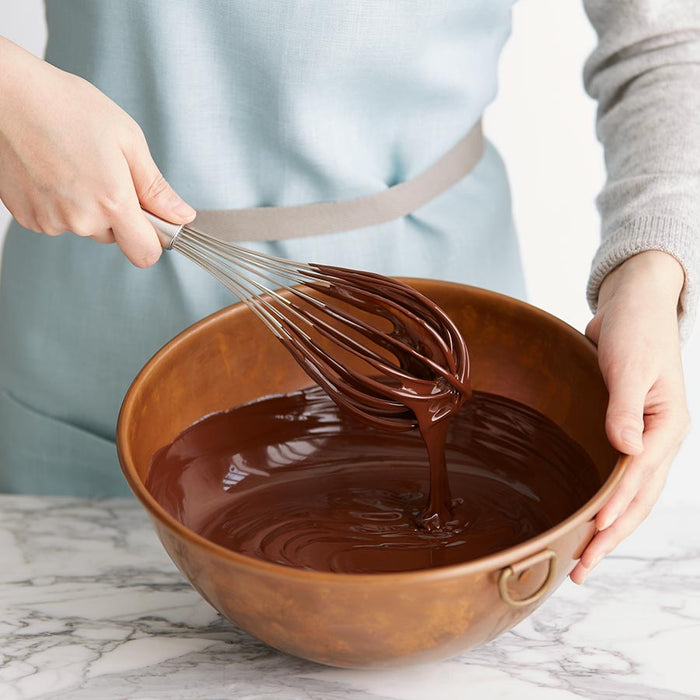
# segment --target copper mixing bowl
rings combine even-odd
[[[545,414],[587,450],[604,485],[583,507],[555,527],[517,546],[462,564],[411,572],[367,574],[340,574],[301,570],[253,559],[210,542],[183,525],[164,510],[145,488],[152,455],[190,424],[208,414],[272,394],[292,391],[311,384],[308,378],[280,344],[246,306],[240,304],[221,310],[184,331],[161,349],[140,372],[125,397],[118,424],[117,443],[122,468],[131,488],[149,513],[159,537],[173,561],[201,595],[232,622],[273,647],[310,660],[341,667],[379,667],[444,659],[484,643],[523,620],[564,580],[596,530],[592,520],[608,499],[624,468],[625,460],[610,447],[603,430],[607,393],[598,368],[596,350],[584,336],[557,318],[515,299],[473,287],[437,281],[406,280],[441,306],[451,316],[468,342],[473,388],[513,398]]]

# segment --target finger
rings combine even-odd
[[[590,573],[601,560],[616,548],[619,543],[633,532],[648,515],[663,489],[672,461],[672,457],[668,457],[659,467],[650,481],[636,494],[623,514],[607,529],[596,534],[584,551],[578,563],[569,576],[573,582],[579,584],[583,583]]]
[[[52,212],[38,212],[35,217],[40,232],[51,237],[56,237],[66,232],[67,228],[58,218],[52,215]]]
[[[13,206],[8,202],[2,202],[5,204],[15,220],[22,228],[39,233],[41,233],[32,208],[27,206],[19,208]]]
[[[140,206],[136,193],[133,189],[126,160],[122,164],[124,171],[119,181],[123,183],[126,179],[129,185],[113,198],[119,204],[111,211],[111,229],[117,243],[128,259],[136,266],[142,268],[151,267],[159,258],[163,251],[155,229],[146,218]]]
[[[142,207],[148,211],[168,221],[175,223],[187,223],[193,220],[196,214],[195,210],[181,199],[162,175],[152,158],[145,139],[141,137],[133,142],[126,150],[125,154],[138,198]]]
[[[673,457],[670,456],[660,464],[653,475],[634,497],[626,508],[611,526],[596,535],[597,545],[590,552],[586,551],[582,557],[582,561],[588,568],[592,568],[602,556],[609,553],[645,519],[658,499],[666,481]]]
[[[643,446],[642,435],[644,428],[644,408],[647,395],[651,387],[651,381],[645,381],[639,368],[627,364],[608,369],[605,378],[609,393],[609,400],[606,415],[606,432],[611,445],[616,449],[626,454],[635,455],[641,453]]]
[[[584,332],[586,336],[593,342],[597,345],[599,338],[603,315],[597,312],[592,319],[588,322]]]
[[[156,263],[162,254],[162,247],[155,230],[145,217],[135,196],[133,203],[125,209],[120,218],[113,223],[112,228],[115,240],[125,255],[136,267],[143,268],[149,267]]]
[[[596,516],[596,527],[600,530],[605,530],[624,512],[632,500],[652,474],[655,474],[660,465],[672,459],[678,449],[679,445],[676,436],[676,428],[673,420],[669,419],[653,422],[655,419],[650,418],[651,425],[644,434],[644,448],[642,454],[635,456],[631,459],[623,476],[613,494],[609,500]]]
[[[89,238],[99,243],[104,244],[110,244],[115,242],[115,237],[112,229],[104,229],[106,230],[97,233],[91,234]]]

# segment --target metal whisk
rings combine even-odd
[[[309,376],[321,386],[337,404],[374,426],[399,431],[416,427],[415,407],[417,401],[430,401],[432,406],[448,405],[442,400],[448,395],[461,397],[460,403],[471,394],[468,379],[469,363],[466,345],[456,326],[439,307],[409,286],[399,281],[371,273],[332,266],[297,262],[252,251],[236,244],[223,242],[189,225],[177,226],[146,213],[158,231],[163,247],[177,251],[203,268],[246,304],[287,348]]]

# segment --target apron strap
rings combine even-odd
[[[247,208],[227,210],[199,210],[195,220],[188,227],[197,229],[224,241],[278,240],[345,231],[382,223],[408,215],[446,190],[469,173],[479,161],[484,151],[484,140],[480,120],[468,134],[431,166],[416,177],[387,188],[374,194],[348,200],[291,206]]]

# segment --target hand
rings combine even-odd
[[[146,268],[157,261],[162,251],[155,230],[142,213],[141,207],[173,223],[187,223],[195,217],[195,211],[178,197],[165,180],[152,160],[144,135],[135,121],[101,92],[85,80],[55,68],[0,36],[0,197],[17,221],[26,228],[53,236],[69,230],[102,243],[116,242],[133,264]]]
[[[673,257],[660,251],[648,251],[631,257],[607,276],[601,285],[597,312],[586,328],[586,334],[598,347],[599,364],[609,392],[609,402],[606,417],[606,432],[611,445],[621,452],[632,456],[627,469],[610,499],[597,515],[595,523],[598,530],[570,575],[574,583],[583,583],[590,571],[644,520],[659,497],[672,462],[689,427],[689,417],[686,403],[677,320],[677,303],[684,281],[683,269]]]

